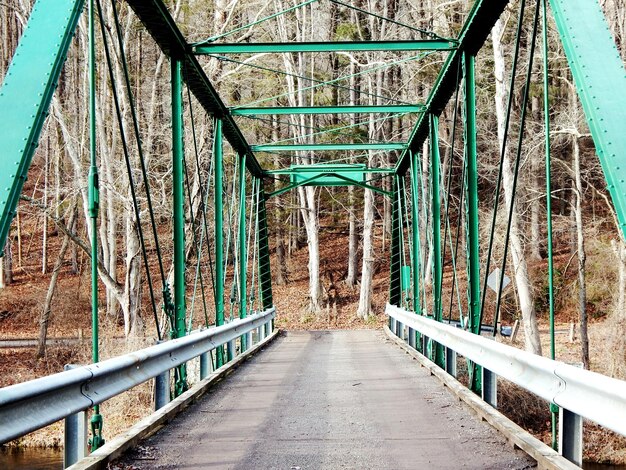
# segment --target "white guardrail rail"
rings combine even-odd
[[[385,311],[389,317],[452,350],[497,375],[516,384],[549,402],[601,425],[622,435],[626,435],[626,382],[533,354],[427,318],[388,304]]]
[[[0,445],[74,414],[88,409],[165,372],[258,328],[264,327],[275,318],[275,309],[273,308],[220,326],[194,332],[186,336],[87,366],[81,367],[0,389]]]

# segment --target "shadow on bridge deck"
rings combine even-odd
[[[253,358],[194,405],[138,448],[129,452],[117,463],[143,468],[329,469],[344,468],[434,469],[439,468],[521,469],[535,467],[535,462],[520,451],[514,451],[499,434],[488,425],[479,421],[473,413],[442,387],[440,383],[396,346],[388,342],[381,331],[290,332],[279,338],[263,353]]]

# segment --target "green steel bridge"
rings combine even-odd
[[[61,72],[81,15],[88,2],[91,164],[88,181],[92,271],[93,364],[0,390],[0,442],[6,442],[61,419],[66,419],[66,457],[71,464],[85,454],[86,411],[94,408],[88,425],[92,455],[75,468],[103,465],[174,414],[249,355],[269,346],[242,374],[251,374],[257,360],[263,377],[287,372],[271,368],[272,353],[288,363],[312,338],[290,333],[280,346],[267,344],[275,337],[271,274],[266,201],[301,186],[356,186],[387,196],[393,209],[387,334],[454,390],[542,466],[560,468],[580,462],[582,417],[625,435],[626,429],[625,383],[555,361],[554,341],[550,358],[537,357],[483,338],[486,287],[501,189],[502,165],[496,183],[495,203],[491,228],[486,267],[481,265],[479,231],[480,135],[477,131],[476,60],[493,27],[509,4],[508,0],[475,0],[457,37],[448,38],[392,20],[412,31],[414,39],[403,40],[269,43],[225,42],[229,33],[191,45],[162,0],[125,0],[169,61],[171,73],[171,209],[173,216],[173,284],[169,286],[161,258],[157,224],[152,208],[148,171],[127,63],[116,2],[110,2],[115,21],[109,32],[104,29],[101,0],[37,0],[0,91],[0,245],[4,247]],[[513,139],[512,107],[517,69],[528,71],[521,95],[514,173],[517,181],[536,49],[543,47],[543,92],[546,129],[550,129],[549,75],[547,55],[547,17],[551,13],[560,36],[622,231],[626,226],[626,74],[598,0],[521,0],[520,5],[504,140]],[[421,57],[438,53],[442,65],[424,103],[318,106],[227,106],[202,66],[202,56],[227,61],[245,54],[368,52],[409,52]],[[145,271],[160,344],[133,354],[98,362],[98,223],[100,199],[96,139],[96,40],[98,25],[123,148],[145,267],[149,267],[148,238],[159,259],[159,276],[152,278],[150,268]],[[315,142],[315,133],[305,139],[251,144],[242,125],[245,119],[314,114],[409,116],[415,121],[406,142]],[[501,423],[496,415],[496,375],[515,382],[549,402],[552,416],[554,450]],[[315,382],[349,376],[354,379],[351,395],[330,386],[328,393],[350,403],[359,397],[359,374],[348,374],[353,369],[383,370],[381,341],[340,332],[339,359],[360,348],[366,360],[346,359],[348,369],[338,369],[323,348],[314,349],[318,361],[293,362],[315,375],[297,386],[312,389],[309,400],[323,400],[315,392]],[[105,443],[99,403],[153,377],[156,382],[156,415],[120,440]],[[187,166],[199,165],[193,101],[212,119],[212,152],[206,180],[201,183],[202,209],[212,204],[213,220],[209,222],[206,209],[194,221],[193,240],[184,239],[191,198]],[[199,254],[206,248],[210,262],[215,323],[200,331],[191,331],[188,279],[193,278],[194,303],[201,266],[187,261],[189,246]],[[454,279],[461,330],[444,321],[443,271],[446,255],[456,261],[461,233],[465,238],[467,279]],[[462,177],[452,183],[452,164],[443,175],[439,119],[447,106],[454,110],[452,146],[460,135]],[[390,355],[387,367],[407,372],[375,378],[391,385],[376,396],[364,394],[367,407],[391,398],[397,403],[418,398],[393,392],[393,382],[405,383],[413,372]],[[323,454],[331,457],[306,463],[302,468],[336,467],[340,465],[383,466],[379,453],[366,460],[344,458],[353,442],[341,442],[342,452]],[[386,152],[397,156],[391,166],[382,167],[322,158],[331,152]],[[411,462],[442,467],[433,460],[411,460],[412,452],[441,454],[436,443],[422,443],[390,444],[390,454],[410,456],[397,467],[411,468]],[[398,439],[411,430],[392,423],[424,418],[391,409],[371,418]],[[305,163],[278,169],[262,164],[275,153],[315,155]],[[553,321],[551,196],[546,198],[550,313]],[[290,465],[287,461],[244,459],[234,449],[229,464],[249,468]],[[236,154],[231,195],[225,194],[225,144]],[[351,433],[339,420],[323,422],[324,409],[314,408],[309,415],[322,419],[310,427]],[[467,359],[469,379],[465,390],[455,381],[457,353]],[[190,389],[187,362],[200,356],[200,382]],[[546,194],[551,195],[550,132],[545,132]],[[526,42],[529,64],[522,64],[520,30],[529,17],[532,22]],[[450,197],[460,199],[455,243],[451,226]],[[112,63],[114,46],[122,65],[123,79],[117,83]],[[315,2],[309,0],[247,26],[254,26]],[[123,119],[120,96],[123,92],[131,103],[130,120]],[[222,433],[245,433],[235,419]],[[434,252],[429,266],[420,251],[427,244]],[[234,273],[231,293],[225,287],[230,262]],[[503,460],[486,460],[473,467],[505,465]],[[196,157],[183,143],[191,131]],[[328,0],[366,15],[373,14],[343,2]],[[166,315],[168,332],[159,327],[158,315]],[[502,292],[500,288],[493,329],[495,335]],[[139,168],[131,168],[132,152],[138,153]],[[185,105],[191,112],[191,125],[182,117]],[[269,446],[268,452],[278,455],[287,448]],[[420,231],[419,217],[427,218],[426,230]],[[467,291],[466,308],[460,300],[460,290]],[[433,273],[431,286],[423,282],[427,272]],[[500,287],[507,268],[501,265]],[[263,388],[263,380],[253,380],[253,385]],[[194,425],[219,426],[213,421]],[[274,179],[285,182],[276,190]],[[243,395],[242,403],[257,398]],[[482,395],[483,405],[472,401]]]

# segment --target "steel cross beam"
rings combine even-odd
[[[342,173],[357,172],[379,174],[390,174],[395,173],[395,168],[353,168],[355,169],[347,168],[341,168]],[[266,174],[271,175],[290,175],[294,173],[294,169],[290,168],[284,168],[282,169],[270,170],[266,170]]]
[[[188,44],[162,0],[127,0],[130,6],[164,53],[168,56],[179,59],[182,63],[183,78],[188,85],[191,91],[201,104],[207,113],[222,119],[224,136],[238,154],[246,156],[246,166],[251,173],[258,177],[263,176],[263,171],[241,131],[230,114],[228,109],[211,83],[191,50],[191,46]]]
[[[419,113],[424,111],[425,106],[421,104],[415,105],[382,105],[360,106],[356,105],[352,106],[325,106],[291,107],[286,106],[282,107],[238,107],[230,108],[231,115],[236,116],[276,115],[305,114],[305,115],[320,114],[359,114],[392,113]]]
[[[280,145],[272,144],[254,145],[250,148],[255,152],[281,152],[304,151],[363,151],[368,150],[383,151],[404,150],[406,147],[406,143],[392,142],[390,143],[368,143],[334,144],[302,144]]]
[[[448,51],[456,49],[456,42],[452,40],[430,39],[426,40],[380,41],[349,41],[327,42],[252,43],[209,43],[195,46],[194,51],[195,55],[222,54],[263,53],[321,52],[346,52],[369,51]]]
[[[457,87],[458,68],[464,53],[475,55],[480,50],[496,22],[508,4],[510,0],[476,0],[459,36],[459,41],[457,46],[449,55],[431,91],[426,104],[426,110],[420,117],[413,130],[406,149],[400,157],[396,169],[399,174],[405,174],[410,164],[411,152],[420,153],[423,145],[429,134],[429,114],[440,115],[452,97]]]

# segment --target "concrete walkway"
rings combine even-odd
[[[388,340],[381,331],[366,331],[288,332],[218,385],[203,399],[123,458],[118,468],[173,469],[279,469],[294,470],[317,469],[521,469],[534,467],[534,461],[520,451],[516,451],[490,426],[480,421],[433,377]]]

